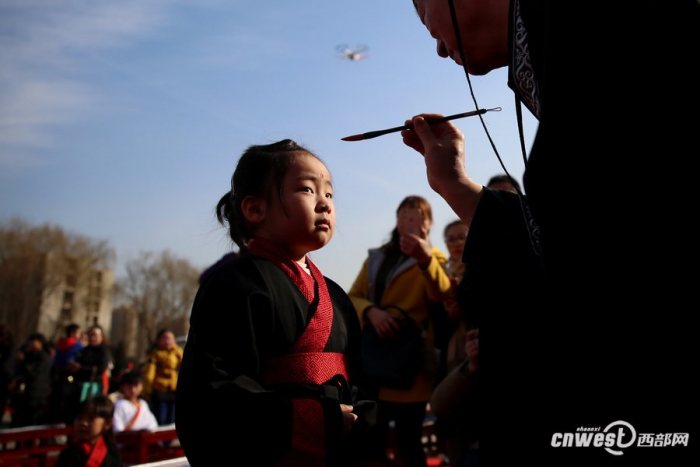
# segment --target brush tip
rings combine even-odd
[[[358,141],[364,139],[364,137],[362,134],[358,134],[356,135],[352,135],[341,138],[341,140],[346,141]]]

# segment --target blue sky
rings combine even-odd
[[[398,133],[362,142],[342,142],[341,136],[399,125],[419,112],[457,113],[473,109],[463,72],[457,65],[436,55],[435,44],[417,18],[410,1],[362,0],[352,2],[220,0],[125,0],[117,2],[82,0],[0,0],[0,220],[18,215],[33,223],[52,222],[70,231],[109,241],[117,254],[116,273],[121,275],[124,263],[144,252],[168,249],[203,269],[232,248],[224,229],[216,223],[213,207],[228,187],[237,158],[247,146],[291,138],[308,147],[326,162],[334,177],[338,226],[332,243],[311,255],[325,274],[348,289],[370,248],[385,242],[394,225],[396,205],[409,193],[427,197],[434,209],[433,243],[444,250],[442,227],[456,217],[443,200],[429,189],[421,156],[403,145]],[[520,180],[523,172],[512,94],[506,85],[505,68],[472,80],[480,107],[503,107],[503,112],[486,114],[485,120],[510,172]],[[482,183],[501,170],[476,117],[455,121],[467,136],[469,174]],[[369,46],[366,60],[352,62],[338,58],[337,44]],[[528,145],[537,124],[528,113],[524,119]]]

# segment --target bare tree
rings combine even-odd
[[[158,329],[162,327],[172,327],[173,323],[186,321],[190,311],[197,290],[200,271],[187,260],[177,257],[168,250],[156,254],[151,252],[143,253],[139,258],[128,261],[126,265],[126,276],[117,280],[117,292],[121,301],[136,311],[141,331],[140,341],[152,342]],[[145,349],[143,343],[139,346],[142,353]]]
[[[25,336],[37,330],[40,308],[45,299],[50,296],[67,281],[77,284],[83,282],[91,270],[109,268],[114,259],[115,253],[106,240],[95,240],[82,235],[68,232],[58,226],[47,224],[35,226],[19,218],[14,218],[0,223],[0,322],[5,323],[16,336]],[[65,324],[59,319],[55,324],[55,333]]]

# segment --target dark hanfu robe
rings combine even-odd
[[[629,465],[687,465],[687,459],[697,458],[697,444],[654,447],[632,446],[615,456],[601,447],[558,447],[554,434],[604,428],[617,421],[629,422],[639,434],[688,433],[697,440],[697,325],[693,324],[697,300],[697,273],[683,266],[698,264],[700,231],[697,226],[698,186],[686,181],[690,161],[698,151],[697,76],[687,68],[700,57],[700,6],[696,1],[584,2],[521,0],[513,3],[511,85],[517,85],[519,99],[539,113],[539,127],[529,155],[523,181],[531,214],[538,225],[539,257],[533,257],[524,211],[515,196],[486,189],[475,213],[465,248],[466,274],[460,294],[467,307],[467,320],[480,326],[479,380],[480,448],[482,466],[518,465],[531,458],[536,465],[574,466]],[[528,105],[527,90],[538,97],[536,106]],[[692,118],[676,117],[691,109]]]
[[[246,256],[221,263],[210,270],[201,284],[193,307],[190,330],[178,381],[176,422],[178,435],[189,461],[194,467],[212,465],[276,465],[289,452],[301,408],[312,406],[312,412],[321,410],[323,416],[309,424],[325,424],[325,444],[333,447],[333,462],[351,457],[336,441],[340,415],[338,402],[353,404],[351,391],[341,378],[332,378],[329,385],[270,382],[272,367],[288,354],[305,330],[315,311],[315,302],[309,303],[289,277],[271,261],[257,257]],[[333,309],[333,320],[324,352],[342,353],[351,384],[356,384],[360,373],[358,360],[360,327],[352,304],[340,286],[326,278]],[[312,426],[312,430],[318,432],[319,426]]]

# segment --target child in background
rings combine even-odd
[[[226,458],[239,465],[269,465],[338,466],[353,465],[365,442],[350,446],[363,419],[353,412],[353,393],[351,386],[359,375],[359,325],[353,306],[340,286],[323,276],[306,254],[327,245],[336,227],[332,180],[328,169],[314,154],[288,139],[273,144],[249,147],[239,161],[232,178],[232,187],[217,204],[217,218],[228,225],[230,236],[240,249],[240,256],[217,264],[203,278],[191,313],[191,324],[178,384],[176,425],[180,441],[192,466],[218,465]],[[233,423],[239,427],[237,436],[231,436]]]
[[[135,370],[122,375],[120,389],[122,396],[116,401],[113,420],[113,431],[116,433],[123,431],[138,431],[142,430],[153,431],[158,427],[158,423],[155,417],[151,411],[147,402],[139,397],[143,389],[143,382],[141,377]]]
[[[159,425],[171,424],[175,422],[175,395],[178,374],[183,354],[183,349],[177,345],[173,332],[167,329],[161,329],[156,335],[156,349],[150,353],[145,370],[145,392],[150,398],[152,408]]]
[[[55,355],[53,365],[55,370],[60,371],[64,371],[68,366],[72,362],[83,347],[81,340],[82,336],[80,325],[72,323],[65,327],[65,337],[60,338],[57,342]]]
[[[77,323],[71,323],[64,328],[65,336],[58,339],[56,343],[56,351],[53,361],[51,373],[52,381],[52,388],[50,399],[49,415],[51,421],[64,421],[71,418],[67,413],[70,409],[70,402],[76,397],[75,393],[80,390],[77,384],[73,384],[73,372],[71,366],[79,352],[83,349],[83,344],[81,340],[83,335],[81,328]]]
[[[81,403],[73,423],[73,442],[61,452],[56,463],[56,467],[121,467],[122,463],[117,448],[112,439],[111,427],[113,416],[114,406],[107,396],[98,395]]]

